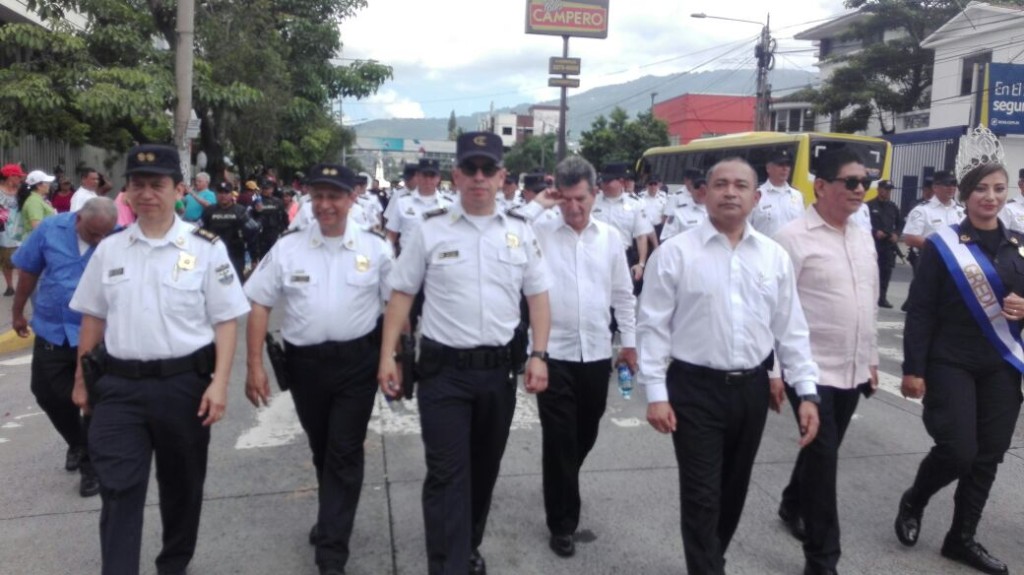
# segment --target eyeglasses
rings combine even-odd
[[[500,169],[498,165],[493,163],[488,163],[484,165],[479,165],[472,162],[464,162],[458,165],[461,172],[468,176],[475,176],[478,171],[482,172],[485,177],[493,177],[497,172]]]
[[[869,189],[874,181],[873,179],[869,177],[859,178],[855,176],[851,176],[846,178],[835,178],[827,181],[831,183],[839,181],[843,182],[846,189],[850,191],[855,191],[859,186],[863,186],[865,190]]]

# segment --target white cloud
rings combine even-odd
[[[394,89],[385,88],[363,101],[344,104],[347,111],[352,110],[351,116],[353,122],[384,118],[422,118],[427,117],[420,103],[410,98],[399,95]]]

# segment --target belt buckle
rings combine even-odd
[[[725,373],[725,383],[728,385],[734,385],[742,383],[747,379],[748,375],[743,371],[729,371]]]

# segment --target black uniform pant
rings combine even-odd
[[[376,375],[379,357],[379,347],[370,343],[368,337],[357,343],[348,344],[350,352],[322,358],[300,356],[290,350],[287,357],[288,376],[299,420],[308,437],[319,484],[318,539],[316,543],[316,563],[323,567],[344,568],[350,555],[349,544],[364,477],[364,442],[377,388]]]
[[[485,370],[462,370],[446,365],[437,375],[421,380],[417,395],[427,469],[422,496],[429,574],[434,575],[457,575],[467,573],[470,551],[482,543],[493,490],[508,437],[516,401],[516,383],[509,375],[509,366]]]
[[[82,416],[81,411],[71,400],[77,361],[77,347],[72,347],[66,343],[62,345],[54,345],[37,335],[34,344],[31,368],[30,388],[39,406],[46,414],[55,428],[70,448],[84,448],[88,447],[87,434],[91,418]],[[88,455],[82,466],[83,474],[88,472]]]
[[[841,552],[836,490],[839,448],[858,404],[860,392],[857,388],[842,389],[821,385],[816,388],[821,401],[818,407],[820,425],[816,439],[800,451],[789,482],[782,494],[782,505],[800,515],[805,520],[806,536],[803,546],[807,562],[823,568],[836,568]],[[798,411],[800,400],[793,388],[786,386],[786,393],[799,424]]]
[[[99,519],[103,575],[130,575],[139,573],[139,566],[143,518],[151,461],[155,455],[160,508],[163,530],[163,547],[156,560],[158,570],[183,571],[193,556],[197,540],[203,496],[210,431],[197,415],[202,396],[209,384],[209,377],[191,372],[163,378],[130,379],[112,375],[101,377],[94,387],[95,403],[89,433],[90,454],[101,486],[102,511]]]
[[[596,442],[600,421],[606,408],[612,360],[608,359],[591,362],[572,362],[553,360],[548,361],[549,384],[547,390],[537,396],[542,432],[542,459],[544,500],[548,529],[554,535],[569,535],[575,532],[579,522],[581,505],[579,483],[579,472],[587,456]]]
[[[770,396],[767,368],[761,367],[754,376],[742,381],[730,382],[707,373],[692,371],[678,361],[672,361],[667,374],[668,398],[678,420],[673,439],[680,477],[682,538],[688,575],[724,575],[724,555],[739,523],[746,497],[752,470],[766,420]]]
[[[228,250],[229,259],[240,282],[244,280],[245,276],[243,275],[245,264],[245,251],[244,247],[240,249],[236,248],[232,248]]]
[[[926,368],[923,422],[935,444],[920,465],[913,487],[913,505],[923,508],[934,494],[953,481],[959,480],[955,494],[954,526],[961,520],[979,520],[995,478],[997,468],[1010,444],[1021,406],[1021,374],[1007,363],[992,371],[975,371],[956,366],[932,362]]]

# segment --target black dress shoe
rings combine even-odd
[[[487,571],[486,568],[486,564],[478,549],[473,549],[470,556],[469,563],[469,575],[486,575]]]
[[[791,509],[784,504],[781,504],[778,510],[778,515],[794,538],[801,541],[805,540],[806,532],[804,522],[800,516],[798,511]]]
[[[67,449],[65,464],[65,469],[70,472],[78,470],[86,454],[85,451],[85,447],[71,447]]]
[[[90,472],[88,473],[82,472],[80,480],[79,493],[82,498],[96,496],[100,490],[100,485],[97,476]]]
[[[919,509],[913,506],[910,501],[911,491],[909,488],[901,498],[897,515],[894,526],[897,537],[902,544],[906,546],[913,546],[917,543],[920,532],[923,509]]]
[[[549,547],[558,555],[562,557],[570,557],[574,555],[575,551],[575,544],[572,535],[557,535],[551,534],[549,541]]]
[[[883,308],[889,309],[894,308],[892,304],[886,300],[880,300],[878,303],[878,307]]]
[[[15,290],[8,286],[3,295],[9,297],[14,295],[15,294]]]
[[[974,540],[973,536],[967,536],[952,531],[947,534],[940,553],[945,557],[974,568],[985,573],[996,575],[1008,575],[1008,567],[1001,561],[993,556],[979,543]]]
[[[824,567],[815,565],[810,563],[805,564],[804,575],[838,575],[837,570],[833,568]]]
[[[310,530],[308,537],[309,545],[315,546],[319,538],[319,534],[318,523],[315,523]]]

